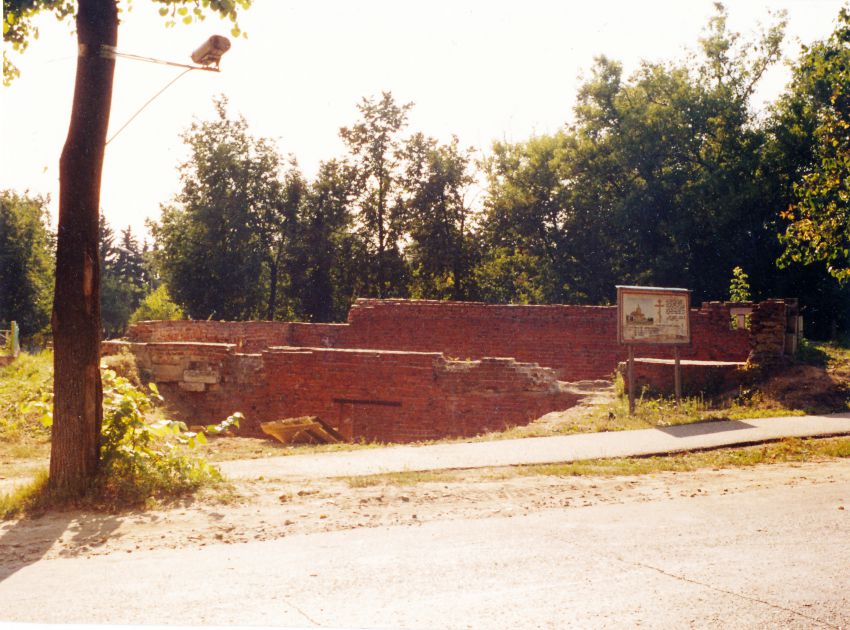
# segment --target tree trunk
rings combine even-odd
[[[280,260],[282,253],[283,246],[282,241],[278,245],[273,258],[269,261],[270,271],[270,287],[266,318],[269,321],[273,321],[275,318],[277,294],[277,289]]]
[[[102,388],[99,371],[101,326],[100,313],[100,276],[98,248],[99,197],[106,136],[109,120],[115,61],[104,54],[103,46],[115,47],[117,40],[118,18],[116,0],[79,0],[76,21],[79,49],[73,105],[69,130],[60,161],[60,202],[57,241],[56,277],[52,321],[54,349],[54,415],[49,480],[50,487],[65,494],[80,495],[88,488],[98,468],[102,411]]]

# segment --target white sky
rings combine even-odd
[[[254,0],[255,5],[239,19],[249,38],[236,40],[222,61],[222,73],[189,72],[158,98],[107,147],[101,202],[106,217],[116,230],[129,225],[141,235],[146,217],[158,218],[160,205],[180,188],[176,167],[186,154],[178,135],[196,118],[212,117],[211,96],[224,92],[230,99],[232,115],[244,113],[254,134],[275,138],[283,154],[294,153],[306,175],[312,178],[319,161],[343,154],[337,131],[357,119],[356,105],[362,97],[390,90],[399,102],[414,101],[409,128],[446,140],[455,133],[464,145],[486,150],[494,139],[520,141],[532,135],[553,132],[569,120],[581,73],[589,71],[595,55],[603,54],[624,63],[627,75],[643,60],[683,59],[686,49],[693,49],[714,8],[712,0],[512,0],[457,0]],[[41,36],[17,62],[23,74],[10,88],[0,88],[0,187],[51,195],[54,218],[58,199],[58,160],[68,125],[75,67],[76,42],[70,27],[44,15],[39,21]],[[187,63],[189,53],[212,33],[229,34],[230,25],[211,18],[199,24],[166,29],[151,2],[136,0],[119,29],[119,51]],[[830,34],[844,0],[728,0],[729,26],[745,35],[753,34],[759,22],[772,23],[768,10],[786,9],[789,17],[785,53],[796,56],[800,41],[807,43]],[[121,127],[139,107],[182,70],[129,60],[118,60],[109,135]],[[770,73],[757,97],[763,102],[779,95],[788,75],[784,67]]]

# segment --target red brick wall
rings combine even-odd
[[[349,328],[342,331],[338,338],[339,347],[390,348],[418,351],[438,351],[457,358],[492,356],[513,357],[520,361],[534,362],[556,369],[561,380],[577,380],[607,378],[615,371],[618,362],[626,358],[627,351],[617,343],[615,307],[573,306],[565,305],[531,306],[425,301],[358,300],[349,313]],[[751,346],[747,331],[731,329],[729,310],[720,303],[711,303],[691,312],[692,345],[680,348],[681,357],[687,359],[745,361]],[[640,346],[636,350],[637,355],[664,358],[672,357],[672,349],[661,346]]]
[[[561,380],[605,379],[615,371],[618,362],[626,359],[626,350],[618,344],[616,333],[616,307],[553,305],[548,306],[506,305],[418,300],[370,300],[360,299],[350,310],[347,324],[317,324],[274,322],[142,322],[131,327],[128,339],[139,342],[188,340],[216,343],[234,343],[239,351],[256,352],[274,346],[353,348],[443,353],[452,358],[510,357],[556,369]],[[734,361],[745,361],[751,349],[747,331],[731,329],[729,309],[720,303],[709,303],[691,311],[692,345],[680,349],[682,359]],[[639,346],[636,355],[663,358],[672,358],[672,349],[661,346]]]
[[[239,432],[244,435],[262,436],[259,425],[263,421],[306,415],[317,415],[352,440],[401,442],[469,435],[527,423],[548,412],[568,408],[577,402],[577,396],[563,389],[552,370],[507,359],[484,359],[476,362],[448,361],[438,353],[279,347],[259,354],[237,353],[233,344],[155,342],[125,344],[136,354],[141,368],[149,371],[172,410],[190,425],[216,422],[239,410],[247,417]],[[123,344],[115,342],[104,344],[107,355]]]
[[[316,414],[354,440],[404,441],[459,436],[526,423],[547,412],[572,406],[577,398],[564,392],[556,380],[608,378],[627,354],[616,340],[616,307],[495,305],[426,301],[358,300],[350,311],[347,324],[317,324],[274,322],[141,322],[131,327],[128,339],[143,368],[150,370],[167,400],[189,422],[214,422],[240,410],[247,415],[242,434],[258,436],[261,421]],[[748,331],[731,329],[729,309],[719,303],[710,303],[690,312],[693,344],[680,350],[682,359],[745,361],[751,347]],[[639,346],[637,356],[671,358],[671,348]]]
[[[713,395],[735,389],[745,380],[747,374],[740,369],[747,363],[741,362],[703,361],[681,361],[681,377],[682,395],[687,396],[701,394]],[[671,396],[675,394],[674,364],[672,360],[646,359],[635,359],[634,374],[636,387],[635,392],[639,396],[644,390],[651,395],[664,395]],[[621,362],[618,368],[627,384],[627,362]]]

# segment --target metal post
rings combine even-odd
[[[681,370],[679,346],[677,344],[674,348],[674,385],[676,404],[676,408],[679,408],[681,396]]]
[[[19,329],[18,325],[16,321],[12,321],[10,335],[11,333],[11,346],[12,356],[15,357],[19,356],[20,348]]]
[[[632,344],[628,344],[628,362],[627,366],[628,380],[629,410],[629,415],[634,415],[635,411],[635,394],[634,371],[634,348]]]

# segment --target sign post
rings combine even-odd
[[[674,389],[678,406],[681,395],[681,383],[679,346],[690,344],[691,337],[689,311],[690,307],[690,291],[686,289],[631,286],[617,286],[618,306],[618,342],[628,347],[629,356],[627,370],[630,414],[634,414],[635,385],[634,380],[634,345],[672,345],[674,349]]]

